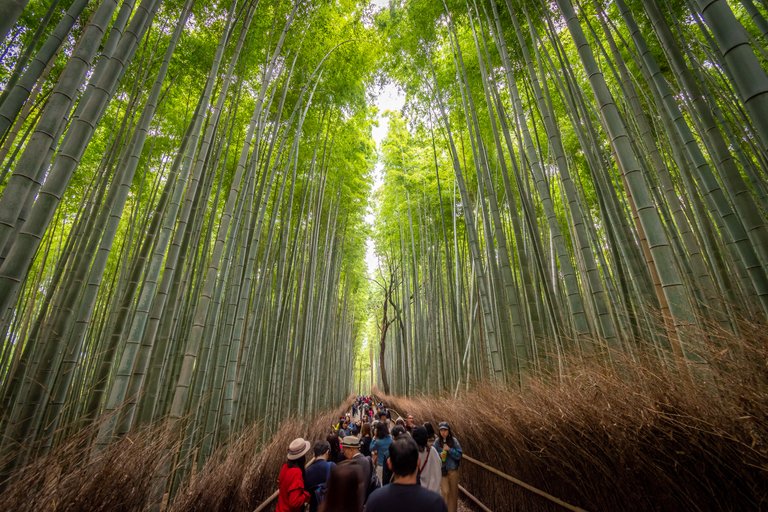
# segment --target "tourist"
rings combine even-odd
[[[336,433],[332,432],[332,433],[328,435],[326,439],[330,446],[330,454],[328,460],[337,464],[344,459],[340,446],[340,439]]]
[[[315,443],[313,447],[313,451],[315,459],[306,469],[305,474],[305,488],[310,494],[310,512],[316,512],[320,503],[322,502],[327,490],[327,484],[332,468],[335,467],[335,463],[328,460],[330,453],[330,445],[327,441],[321,440]]]
[[[422,426],[418,426],[413,429],[412,436],[414,440],[419,448],[418,476],[418,480],[421,486],[438,493],[440,492],[441,474],[441,463],[440,456],[434,447],[428,444],[428,436],[427,429]]]
[[[402,435],[392,443],[389,449],[390,454],[388,464],[397,478],[391,485],[384,486],[372,493],[366,506],[366,512],[389,512],[393,510],[400,512],[447,512],[446,504],[440,495],[417,484],[418,448],[416,443],[410,436]]]
[[[462,450],[458,441],[453,435],[448,422],[441,422],[439,425],[439,434],[433,446],[439,454],[442,462],[441,468],[442,476],[440,487],[442,495],[446,502],[449,512],[456,512],[458,504],[458,470],[462,455]]]
[[[356,464],[347,463],[335,466],[331,472],[327,487],[326,495],[319,508],[319,512],[360,512],[363,510],[364,498],[358,490],[364,480],[363,470]]]
[[[389,447],[392,442],[392,438],[389,433],[389,429],[386,422],[380,422],[377,426],[375,439],[371,442],[370,449],[372,457],[375,457],[377,475],[380,481],[383,483],[383,468],[384,462],[388,456]]]
[[[382,485],[390,484],[394,476],[391,470],[387,464],[386,459],[383,464],[382,477]],[[391,431],[391,436],[393,441],[397,439],[403,435],[408,435],[407,431],[406,431],[404,426],[400,424],[396,424]]]
[[[376,424],[377,426],[382,423],[386,425],[388,429],[391,427],[391,423],[388,418],[387,413],[386,411],[382,410],[381,409],[378,413],[377,418],[378,420]]]
[[[435,431],[433,425],[429,422],[425,422],[423,425],[426,430],[427,430],[428,440],[428,444],[431,446],[434,442],[436,438],[436,436]]]
[[[414,429],[416,426],[413,415],[412,414],[408,414],[406,418],[406,421],[405,426],[407,431],[412,434]]]
[[[347,436],[342,441],[342,447],[346,460],[338,465],[354,465],[359,467],[363,478],[360,482],[358,488],[358,492],[364,504],[367,501],[368,497],[374,490],[380,486],[380,478],[378,478],[370,457],[367,457],[360,453],[359,449],[360,443],[359,439],[355,436]]]
[[[304,486],[305,478],[305,465],[306,461],[305,456],[311,446],[309,442],[301,438],[296,438],[290,443],[287,454],[287,460],[281,468],[278,479],[278,486],[279,488],[276,512],[299,512],[303,511],[305,503],[309,501],[310,493],[306,491]]]
[[[372,441],[371,431],[371,427],[370,423],[363,423],[361,430],[360,445],[360,451],[363,455],[367,456],[371,455],[370,449],[370,445]]]

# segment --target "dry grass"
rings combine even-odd
[[[13,475],[0,498],[0,510],[24,512],[57,511],[134,511],[147,509],[152,501],[153,478],[174,452],[175,438],[164,425],[156,425],[129,435],[98,452],[92,451],[88,446],[97,426],[87,429],[74,436],[48,455],[39,458]]]
[[[744,325],[741,338],[712,329],[705,334],[717,347],[736,347],[728,350],[709,350],[708,365],[697,365],[695,384],[663,367],[620,360],[613,368],[572,364],[563,382],[532,382],[524,393],[486,385],[459,396],[404,398],[381,395],[399,414],[413,413],[418,421],[450,421],[465,453],[572,504],[591,510],[730,510],[738,511],[768,509],[768,334],[762,325]],[[562,509],[465,461],[462,465],[461,483],[495,510],[558,510]]]
[[[236,441],[213,456],[200,473],[196,475],[188,485],[178,493],[171,507],[172,512],[191,511],[214,511],[251,512],[277,489],[277,479],[280,467],[284,461],[288,445],[295,437],[302,437],[312,442],[326,438],[331,426],[338,417],[351,406],[351,398],[334,410],[323,412],[308,422],[295,419],[284,422],[265,444],[261,441],[261,436],[257,429],[248,430]]]
[[[592,510],[756,510],[768,508],[768,333],[758,325],[743,325],[741,338],[713,329],[699,335],[712,341],[706,365],[697,365],[694,379],[683,378],[673,370],[649,363],[640,364],[616,356],[614,367],[569,363],[566,378],[532,381],[524,392],[484,385],[457,397],[383,397],[397,412],[415,414],[417,421],[450,421],[466,453],[570,503]],[[94,426],[16,474],[0,496],[0,510],[29,511],[143,511],[161,502],[154,477],[175,462],[167,458],[178,451],[178,433],[164,423],[133,434],[94,455],[87,448]],[[182,484],[169,506],[171,511],[251,511],[276,490],[276,480],[288,443],[298,435],[314,441],[325,437],[333,421],[349,406],[349,401],[333,411],[328,411],[309,421],[288,420],[265,442],[259,426],[252,426],[212,456],[203,468]],[[464,461],[460,482],[495,510],[557,510],[556,506]]]
[[[180,461],[174,460],[179,448],[179,429],[170,427],[171,423],[165,422],[129,435],[96,453],[89,448],[98,424],[84,430],[47,455],[40,457],[11,476],[0,495],[0,510],[24,512],[55,511],[98,511],[125,512],[164,508],[165,477],[158,478]],[[251,511],[276,489],[277,476],[290,440],[301,436],[313,441],[326,437],[334,419],[351,404],[351,399],[334,410],[320,414],[310,421],[288,420],[264,443],[259,424],[247,429],[209,459],[202,469],[183,482],[168,508],[174,511]]]

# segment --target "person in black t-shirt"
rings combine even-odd
[[[400,512],[447,512],[446,503],[439,494],[420,486],[417,482],[418,446],[410,436],[401,436],[390,445],[387,463],[397,477],[394,482],[375,491],[369,497],[366,508],[366,512],[389,512],[394,509]]]

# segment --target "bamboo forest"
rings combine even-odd
[[[278,475],[291,439],[324,440],[361,396],[370,396],[393,414],[436,426],[445,420],[462,446],[460,510],[759,510],[768,508],[768,0],[0,0],[0,509],[23,511],[274,511]]]

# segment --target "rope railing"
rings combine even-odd
[[[275,491],[275,492],[256,508],[253,512],[261,512],[265,510],[272,502],[276,500],[279,494],[279,491]]]
[[[484,512],[494,512],[485,505],[476,497],[467,490],[467,489],[460,485],[458,485],[459,491],[465,495],[471,501]]]
[[[462,458],[490,472],[515,484],[556,504],[568,510],[576,512],[586,512],[586,510],[568,503],[552,495],[516,478],[504,473],[497,469],[463,453]]]

